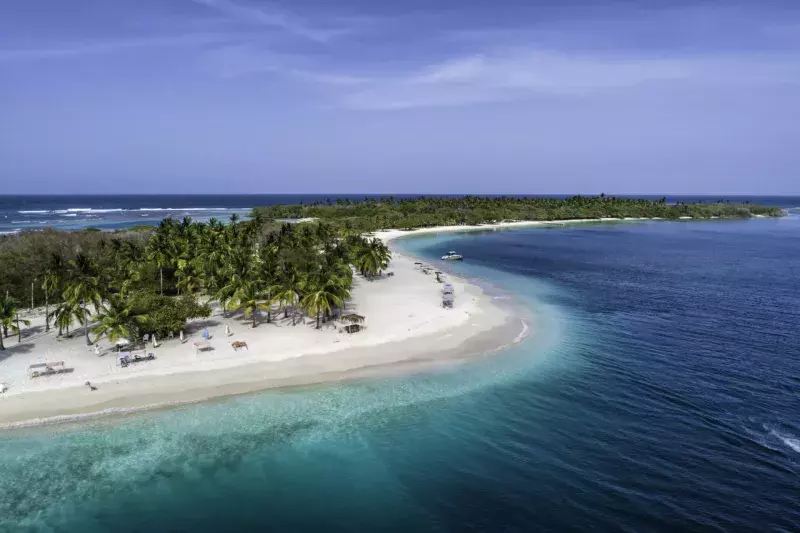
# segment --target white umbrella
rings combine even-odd
[[[153,347],[157,347],[157,341],[155,333],[154,333],[152,337],[153,343]]]
[[[182,329],[180,332],[180,342],[183,343],[184,341],[184,335]]]

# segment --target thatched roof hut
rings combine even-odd
[[[366,318],[364,316],[352,313],[354,314],[349,314],[341,316],[340,320],[344,322],[348,322],[351,324],[362,324]]]

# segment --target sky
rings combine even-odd
[[[0,194],[49,193],[384,193],[562,194],[585,193],[800,194],[800,1],[748,0],[401,0],[301,0],[268,2],[256,0],[1,0],[0,5]]]

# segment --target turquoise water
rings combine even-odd
[[[410,238],[400,246],[433,262],[443,250],[456,249],[467,257],[465,263],[448,266],[524,303],[534,314],[534,336],[514,349],[457,368],[402,377],[262,394],[87,424],[4,432],[0,437],[0,525],[2,531],[376,531],[679,531],[796,530],[800,517],[795,497],[800,491],[800,356],[796,325],[800,317],[800,218],[741,222],[613,224]]]

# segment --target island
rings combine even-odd
[[[445,265],[430,265],[390,249],[391,240],[409,234],[570,222],[633,219],[700,219],[780,216],[780,208],[742,204],[669,204],[665,201],[622,199],[604,196],[560,199],[519,197],[424,197],[409,199],[334,200],[308,205],[278,205],[254,208],[246,221],[234,216],[226,222],[164,219],[158,226],[114,231],[31,231],[0,238],[0,388],[0,426],[35,423],[123,410],[149,408],[277,387],[365,377],[451,364],[524,340],[531,318],[487,295],[481,288],[445,271]]]

